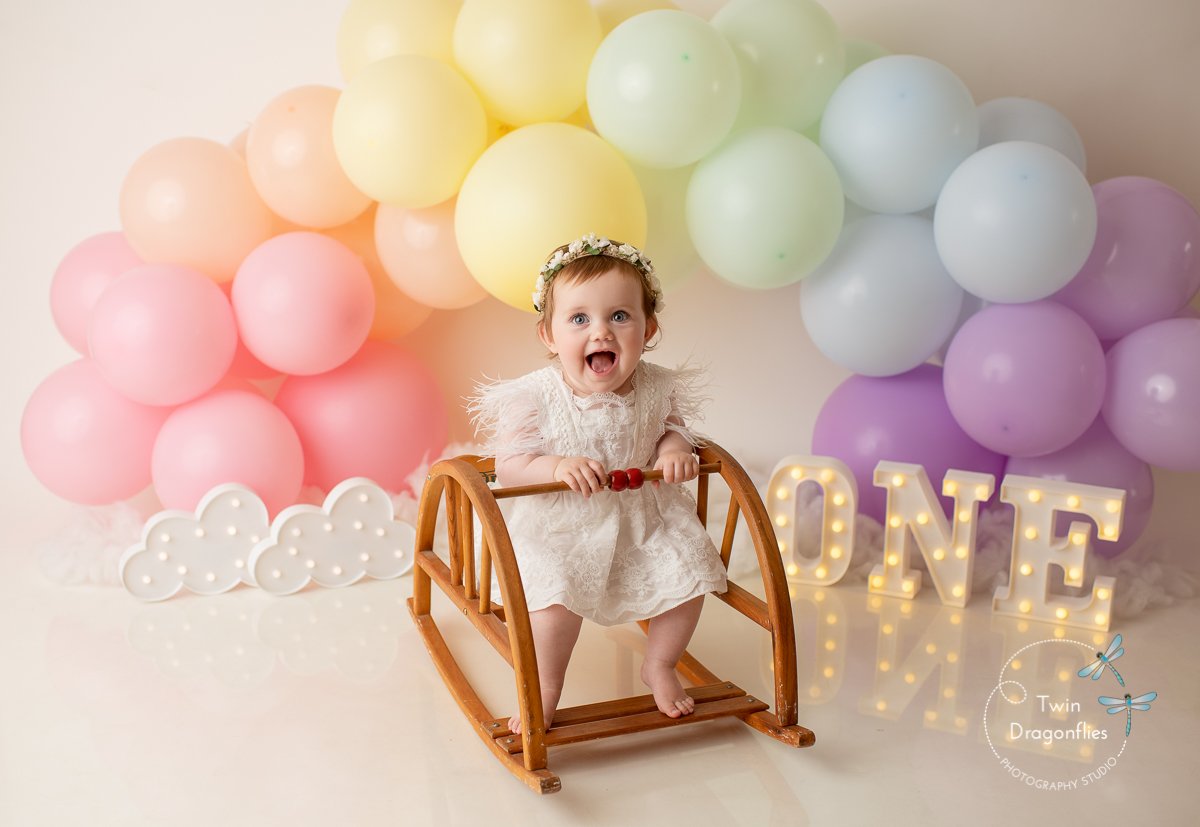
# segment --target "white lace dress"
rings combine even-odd
[[[586,498],[574,492],[531,496],[505,501],[504,510],[530,611],[558,604],[601,625],[610,625],[654,617],[699,595],[726,590],[726,573],[716,549],[697,516],[695,500],[683,485],[646,483],[641,489],[616,492],[605,490]],[[696,445],[701,438],[687,427],[665,422],[672,415],[685,423],[699,414],[698,384],[700,372],[695,369],[672,370],[641,361],[635,372],[632,391],[624,397],[611,393],[577,397],[566,384],[556,364],[512,380],[482,385],[468,407],[493,456],[527,453],[589,457],[597,460],[608,470],[652,467],[657,443],[669,427]]]

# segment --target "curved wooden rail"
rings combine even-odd
[[[727,567],[738,517],[743,517],[752,538],[763,579],[765,599],[761,599],[730,581],[727,593],[716,596],[772,634],[775,712],[731,683],[722,680],[685,651],[678,669],[694,686],[687,690],[697,703],[695,714],[674,719],[658,713],[652,694],[559,710],[549,731],[544,727],[536,660],[524,591],[510,537],[496,500],[568,490],[563,483],[490,489],[484,479],[494,479],[492,459],[464,456],[438,462],[431,468],[420,498],[410,612],[447,687],[488,748],[515,775],[540,794],[556,792],[561,786],[559,778],[547,768],[547,747],[728,716],[737,717],[755,729],[792,746],[811,746],[814,733],[797,725],[795,641],[787,584],[774,533],[766,509],[744,470],[731,455],[712,443],[701,449],[697,509],[702,523],[707,521],[708,475],[718,472],[731,490],[731,502],[720,554]],[[506,719],[496,717],[486,708],[451,654],[430,613],[431,585],[435,583],[513,668],[522,730],[519,736],[508,731]],[[438,513],[444,508],[450,552],[448,564],[434,553]],[[479,518],[482,531],[478,580],[475,571],[474,516]],[[501,606],[493,605],[491,588],[493,570],[501,592]],[[645,471],[646,480],[661,479],[661,472]]]

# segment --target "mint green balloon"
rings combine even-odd
[[[759,126],[785,126],[800,132],[817,121],[826,103],[843,76],[844,50],[841,38],[831,15],[814,0],[732,0],[712,17],[712,25],[726,37],[738,56],[743,82],[742,104],[735,125],[737,129]]]
[[[601,43],[592,60],[587,81],[587,106],[597,132],[629,159],[638,164],[656,168],[674,168],[692,164],[712,151],[728,135],[741,101],[741,80],[736,56],[721,34],[704,20],[679,10],[655,10],[634,16],[617,26]]]
[[[741,287],[774,288],[793,283],[810,274],[828,256],[835,244],[843,222],[844,200],[841,184],[833,165],[816,144],[796,132],[780,127],[764,127],[740,133],[697,165],[687,190],[686,215],[691,240],[704,263],[720,277]]]
[[[889,55],[889,51],[882,46],[871,41],[850,38],[844,41],[845,57],[844,75],[848,75],[860,66],[873,60]]]

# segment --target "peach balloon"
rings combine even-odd
[[[237,483],[247,486],[260,496],[272,514],[295,502],[300,490],[304,473],[304,457],[296,431],[283,412],[257,393],[236,390],[218,390],[175,410],[164,423],[154,444],[151,464],[154,486],[160,500],[165,507],[193,510],[205,493],[220,483]]]
[[[180,264],[200,271],[219,282],[230,280],[244,257],[271,234],[272,214],[254,189],[245,162],[235,150],[210,140],[197,138],[177,138],[158,144],[142,155],[128,171],[120,192],[120,211],[122,226],[132,248],[148,262]]]
[[[459,252],[454,230],[455,199],[423,209],[409,209],[381,204],[375,215],[374,238],[380,261],[391,280],[405,293],[425,305],[441,309],[459,309],[478,302],[489,294],[471,275]]]
[[[94,305],[104,290],[121,274],[144,263],[120,232],[100,233],[84,240],[69,251],[57,268],[51,284],[51,308],[55,324],[66,341],[79,353],[87,355],[87,328]]]
[[[333,114],[341,94],[336,88],[309,85],[288,90],[271,101],[258,116],[249,132],[245,156],[250,176],[261,198],[275,214],[298,225],[314,228],[333,227],[350,221],[367,209],[372,200],[353,185],[342,169],[334,150],[332,131]]]
[[[39,481],[58,496],[82,504],[101,505],[131,497],[146,487],[151,481],[151,452],[157,433],[170,412],[169,408],[148,406],[129,400],[105,382],[97,365],[91,359],[82,359],[58,369],[39,385],[26,405],[21,424],[21,442],[26,462]]]
[[[232,310],[220,288],[200,272],[176,265],[146,264],[125,273],[107,288],[96,303],[88,329],[89,350],[108,383],[129,398],[147,405],[175,405],[191,400],[211,389],[228,372],[238,343]]]
[[[399,338],[415,330],[432,315],[432,308],[417,301],[398,288],[388,275],[377,251],[375,239],[376,208],[372,207],[360,217],[344,225],[324,231],[324,234],[340,242],[357,254],[367,268],[375,295],[375,312],[368,338],[383,341]]]
[[[304,481],[327,491],[339,482],[353,476],[366,476],[391,492],[408,490],[407,478],[420,462],[437,456],[444,447],[447,434],[447,411],[444,399],[432,372],[414,356],[396,345],[368,341],[354,358],[338,368],[318,376],[290,377],[282,384],[275,401],[295,426],[304,447],[306,468]]]
[[[261,362],[283,373],[307,375],[328,371],[350,358],[367,337],[374,313],[374,297],[370,278],[360,258],[342,244],[322,234],[311,232],[292,232],[268,240],[246,257],[234,280],[232,295],[238,330],[247,349]]]

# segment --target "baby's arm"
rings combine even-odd
[[[699,461],[692,446],[683,435],[676,431],[668,429],[657,443],[655,469],[663,471],[663,480],[668,483],[683,483],[695,478],[699,473]],[[683,421],[674,415],[666,419],[669,424],[683,425]]]
[[[565,457],[553,455],[527,454],[516,454],[497,459],[496,466],[497,479],[505,485],[520,485],[544,483],[551,481],[565,482],[571,489],[587,497],[603,488],[608,474],[599,462],[585,457]]]

